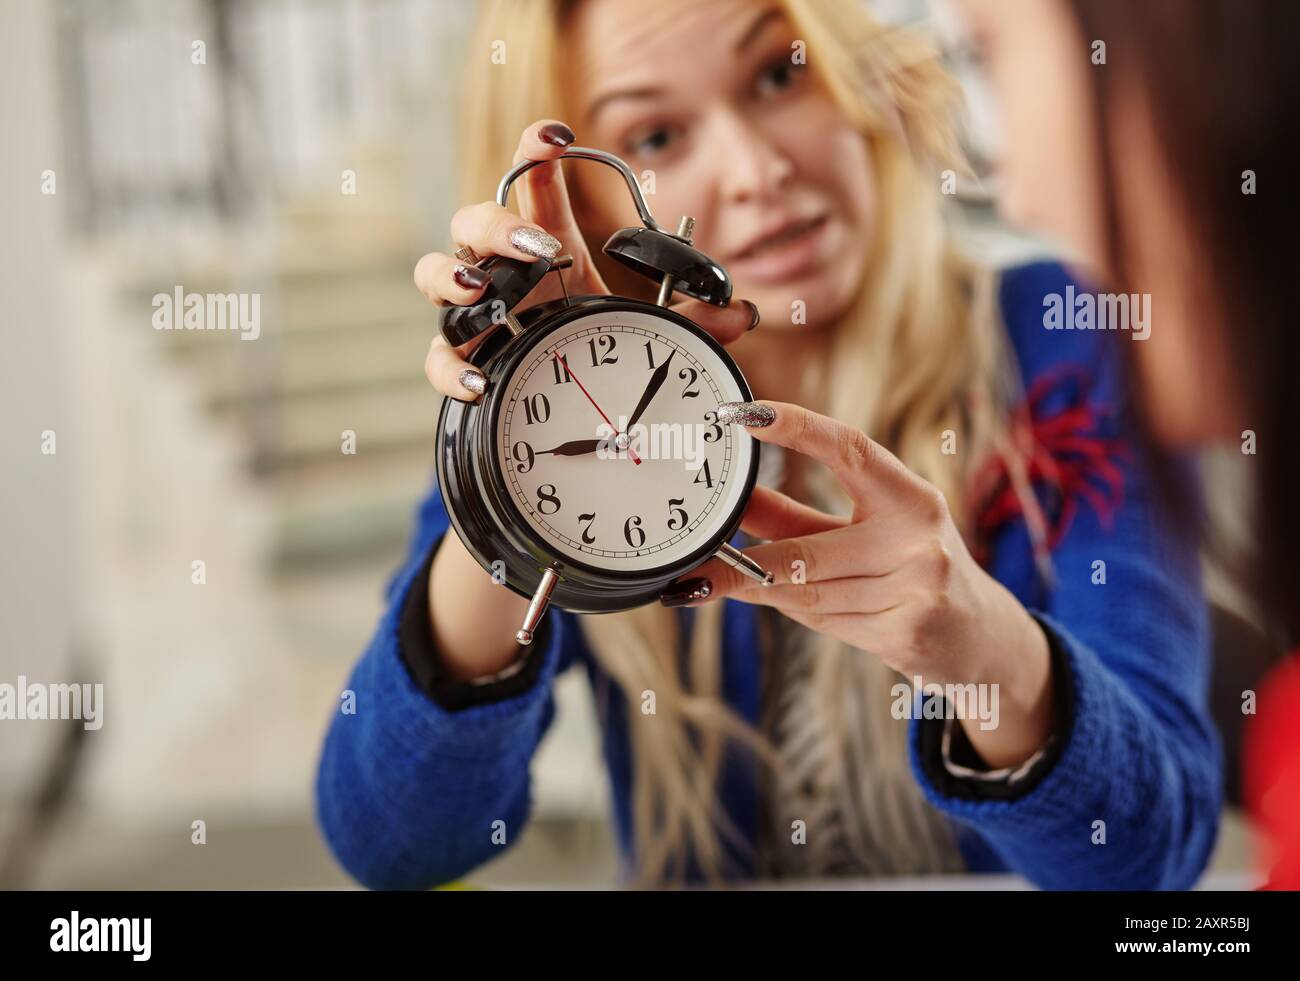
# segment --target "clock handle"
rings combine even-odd
[[[639,216],[645,228],[656,230],[660,229],[650,211],[636,176],[626,162],[614,155],[598,149],[574,146],[570,146],[558,157],[551,159],[555,161],[562,159],[581,159],[601,163],[618,171],[626,183]],[[498,186],[496,202],[503,208],[507,206],[510,188],[517,178],[533,168],[549,161],[525,160],[515,166],[503,177]]]
[[[523,647],[532,643],[536,630],[549,603],[551,595],[559,578],[557,566],[553,565],[544,570],[542,578],[534,593],[520,629],[516,634],[517,643]]]
[[[728,543],[723,543],[715,554],[715,556],[750,578],[755,580],[764,586],[770,586],[774,581],[774,574],[764,569],[755,561]]]
[[[658,306],[667,306],[671,295],[675,292],[721,307],[728,306],[732,293],[732,284],[729,276],[721,266],[692,246],[694,219],[686,216],[680,220],[675,234],[660,226],[651,213],[636,175],[625,161],[608,152],[592,148],[570,146],[560,156],[548,161],[525,160],[516,165],[502,179],[497,190],[497,203],[504,208],[508,203],[511,185],[523,174],[542,163],[568,159],[594,161],[613,168],[623,177],[642,223],[641,227],[624,228],[614,233],[604,245],[603,251],[613,259],[659,284]]]

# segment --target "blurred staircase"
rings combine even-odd
[[[412,152],[407,140],[348,155],[361,193],[348,197],[335,188],[293,195],[270,221],[232,244],[230,236],[145,264],[116,261],[113,292],[124,301],[132,342],[117,355],[140,389],[138,405],[114,406],[126,429],[101,437],[107,447],[129,438],[146,448],[136,466],[109,460],[104,473],[131,470],[117,497],[115,527],[136,529],[133,561],[110,560],[103,574],[119,583],[108,604],[122,624],[114,633],[119,662],[141,700],[132,717],[157,723],[146,692],[151,684],[207,693],[203,707],[185,702],[164,746],[153,723],[129,734],[102,774],[103,790],[125,814],[140,806],[140,793],[157,792],[160,808],[195,799],[211,809],[228,800],[256,801],[281,820],[305,818],[321,726],[383,609],[382,588],[404,556],[417,504],[432,487],[436,421],[441,402],[422,370],[437,315],[413,284],[412,272],[419,255],[447,244],[424,229],[445,227],[452,203],[446,154]],[[534,814],[540,818],[605,820],[606,782],[590,688],[582,672],[570,672],[556,684],[557,718],[534,763]],[[146,326],[151,297],[171,283],[195,293],[261,293],[261,334],[243,341],[231,331],[154,331]],[[201,591],[189,586],[189,561],[212,555],[211,583]],[[187,774],[168,789],[154,788],[147,773]],[[218,730],[243,734],[213,753],[210,734]],[[421,207],[420,187],[437,192],[438,208]],[[341,452],[346,429],[356,433],[356,455]],[[149,569],[165,573],[165,582],[147,578]]]
[[[413,501],[431,482],[436,417],[440,403],[423,374],[424,358],[436,327],[436,314],[411,283],[415,261],[426,249],[402,206],[400,163],[395,156],[374,149],[356,166],[365,194],[317,193],[295,197],[278,213],[273,246],[252,265],[255,284],[243,274],[250,267],[198,270],[182,282],[187,292],[262,292],[261,336],[242,341],[228,332],[165,331],[173,361],[197,383],[197,398],[240,451],[239,464],[271,512],[266,566],[274,573],[287,574],[381,557],[391,560],[409,535]],[[355,455],[343,453],[343,432],[355,432]]]

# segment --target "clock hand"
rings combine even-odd
[[[603,419],[617,435],[621,435],[608,417],[595,401],[585,387],[569,367],[564,356],[556,352],[552,355],[565,370],[568,376],[573,378],[583,393]],[[628,451],[630,457],[636,465],[640,465],[641,460],[629,446]]]
[[[646,389],[634,411],[627,425],[629,431],[638,421],[663,384],[667,376],[670,363],[676,352],[675,347],[669,354],[666,360],[655,370],[650,379]]]
[[[610,441],[598,439],[590,440],[575,440],[565,442],[550,450],[536,451],[535,455],[553,454],[559,456],[577,456],[597,451],[601,445]]]

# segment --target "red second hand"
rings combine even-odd
[[[553,352],[553,356],[563,367],[565,371],[578,385],[586,397],[608,425],[615,431],[616,435],[620,435],[608,417],[595,401],[577,377],[570,369],[565,358],[557,352]],[[640,465],[641,461],[629,445],[627,452],[636,465]]]

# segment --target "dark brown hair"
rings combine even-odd
[[[1123,286],[1129,269],[1124,245],[1136,238],[1116,200],[1116,174],[1123,169],[1125,148],[1114,140],[1115,107],[1133,98],[1147,110],[1173,195],[1209,276],[1203,285],[1213,302],[1195,329],[1223,331],[1237,387],[1245,396],[1244,416],[1257,436],[1255,521],[1259,553],[1250,575],[1255,596],[1289,647],[1300,641],[1300,511],[1289,499],[1300,473],[1296,458],[1300,420],[1293,394],[1299,386],[1300,346],[1291,291],[1300,279],[1300,166],[1296,163],[1300,141],[1300,3],[1261,0],[1065,0],[1085,40],[1106,44],[1106,66],[1092,72],[1111,270]],[[1244,193],[1248,170],[1255,176],[1254,194]]]

